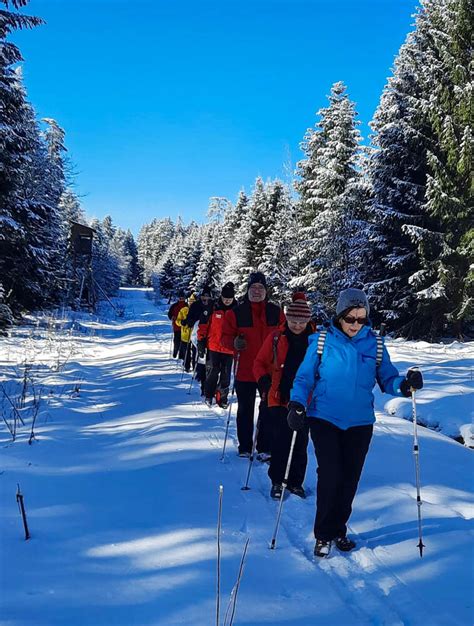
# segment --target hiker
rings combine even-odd
[[[222,330],[226,312],[230,310],[236,306],[234,283],[228,282],[223,287],[219,298],[209,318],[199,324],[198,331],[198,355],[203,358],[208,350],[204,390],[206,403],[211,407],[214,396],[220,408],[227,408],[234,350],[222,346]]]
[[[190,308],[188,314],[183,323],[190,328],[191,334],[193,328],[196,323],[207,323],[213,308],[213,305],[211,289],[206,285],[201,291],[200,298],[193,303]],[[204,388],[206,377],[206,365],[205,356],[198,358],[195,376],[196,380],[200,382],[201,395],[204,395]]]
[[[253,448],[254,426],[254,413],[257,389],[257,384],[253,371],[253,364],[256,356],[268,334],[278,329],[285,321],[285,317],[280,307],[267,299],[267,285],[265,275],[260,272],[254,272],[249,275],[246,293],[242,303],[226,313],[222,337],[222,346],[239,352],[239,364],[235,376],[235,387],[238,401],[237,418],[238,452],[239,456],[249,458]],[[265,400],[261,398],[258,421],[258,434],[256,445],[259,460],[265,461],[271,458],[271,427]]]
[[[180,328],[181,336],[179,353],[179,357],[183,362],[184,371],[189,372],[194,369],[196,357],[196,348],[192,342],[191,339],[192,328],[188,327],[184,322],[189,312],[189,309],[196,300],[194,294],[191,294],[188,299],[188,304],[181,308],[176,319],[176,325]]]
[[[314,555],[320,557],[328,556],[333,542],[343,552],[352,550],[357,544],[347,536],[347,525],[359,480],[371,439],[375,420],[373,389],[376,381],[383,392],[396,396],[410,396],[410,388],[421,389],[423,385],[422,373],[415,369],[409,369],[405,377],[401,376],[391,361],[383,340],[373,332],[369,318],[370,307],[365,293],[359,289],[350,288],[341,292],[336,305],[336,315],[325,330],[311,336],[305,357],[296,374],[290,396],[288,424],[295,431],[309,426],[317,460],[317,497],[314,533],[316,540]]]
[[[176,358],[178,356],[181,339],[181,327],[176,324],[176,320],[179,313],[182,308],[186,306],[186,302],[183,291],[178,292],[178,301],[171,305],[168,311],[168,318],[172,321],[173,337],[173,358]]]
[[[257,355],[253,369],[261,396],[266,394],[269,413],[273,426],[273,439],[271,449],[271,458],[268,474],[272,482],[270,494],[272,498],[279,500],[282,495],[283,485],[293,432],[287,424],[288,404],[293,380],[306,352],[309,337],[314,333],[314,327],[311,321],[311,311],[303,292],[293,293],[292,300],[285,313],[286,321],[280,329],[269,334]],[[308,429],[306,425],[297,434],[286,488],[292,493],[302,498],[307,497],[303,485],[307,463]]]

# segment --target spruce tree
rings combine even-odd
[[[18,47],[6,39],[14,30],[32,28],[43,23],[40,18],[26,16],[15,11],[8,10],[10,5],[17,10],[28,3],[23,0],[0,0],[6,8],[0,11],[0,100],[1,104],[0,133],[0,273],[6,292],[10,294],[9,301],[16,309],[34,304],[36,299],[31,293],[34,283],[23,278],[25,267],[34,265],[35,251],[28,240],[28,230],[34,222],[35,215],[30,203],[24,197],[22,185],[28,165],[38,146],[38,136],[32,136],[28,109],[23,88],[14,69],[15,65],[23,60]]]
[[[360,200],[359,144],[361,140],[354,104],[349,100],[344,83],[338,82],[333,85],[329,98],[329,106],[318,111],[319,118],[315,128],[307,131],[302,147],[306,158],[299,163],[297,172],[300,178],[295,187],[302,198],[299,205],[300,213],[299,263],[302,267],[301,274],[294,278],[294,283],[302,284],[308,291],[310,299],[317,306],[332,307],[341,288],[355,281],[354,270],[362,260],[351,250],[351,244],[354,240],[355,216]]]
[[[375,151],[369,169],[374,199],[369,208],[369,218],[373,226],[369,286],[374,304],[384,315],[393,329],[408,336],[439,336],[447,327],[460,335],[462,322],[472,324],[473,304],[472,277],[468,270],[472,259],[471,234],[473,215],[470,172],[472,149],[471,131],[472,91],[469,75],[472,14],[468,3],[463,0],[424,0],[416,18],[415,31],[409,35],[396,60],[394,73],[385,89],[373,124]]]

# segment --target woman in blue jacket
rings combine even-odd
[[[372,435],[375,419],[373,389],[376,381],[383,391],[395,396],[410,396],[410,388],[421,389],[423,385],[422,376],[418,370],[408,370],[406,377],[400,376],[380,338],[375,335],[368,320],[369,304],[363,291],[352,288],[341,292],[336,307],[336,316],[326,330],[311,336],[305,357],[298,370],[292,387],[288,418],[289,427],[296,431],[309,424],[318,464],[317,503],[314,531],[316,542],[314,554],[321,557],[328,556],[333,540],[338,550],[351,551],[356,544],[346,536],[347,526],[359,480]]]

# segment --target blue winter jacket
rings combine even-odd
[[[373,389],[377,381],[383,391],[396,396],[402,396],[400,384],[404,378],[391,362],[387,349],[383,347],[382,363],[376,369],[376,357],[377,345],[376,336],[369,325],[363,326],[357,335],[351,339],[332,323],[328,328],[321,361],[317,353],[317,346],[320,333],[309,336],[309,345],[304,359],[297,372],[291,393],[291,400],[298,402],[307,408],[307,416],[324,419],[344,430],[354,426],[373,424],[375,420]]]

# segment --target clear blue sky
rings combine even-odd
[[[110,213],[115,223],[136,233],[142,224],[158,216],[204,221],[210,196],[226,196],[234,200],[242,186],[249,192],[257,174],[266,178],[284,176],[285,162],[294,164],[301,156],[299,145],[307,128],[314,125],[316,111],[325,104],[332,83],[342,79],[347,85],[350,97],[356,101],[364,136],[397,52],[411,28],[417,0],[32,0],[23,12],[44,17],[46,26],[13,34],[25,57],[24,74],[29,97],[40,117],[53,117],[65,128],[68,150],[77,170],[76,187],[88,215],[101,218]]]

